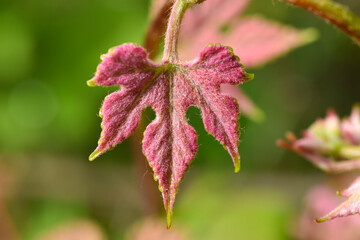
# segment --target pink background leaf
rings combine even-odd
[[[350,216],[346,218],[340,218],[335,221],[330,221],[323,224],[317,224],[313,221],[316,217],[324,215],[333,209],[341,203],[342,199],[334,194],[335,190],[326,185],[319,185],[314,187],[307,193],[305,201],[305,209],[300,216],[295,233],[295,238],[301,240],[342,240],[356,240],[360,238],[360,233],[359,229],[360,221],[360,216]]]
[[[348,189],[347,189],[340,193],[345,196],[348,196],[348,199],[333,210],[329,213],[323,217],[316,219],[317,222],[323,222],[334,219],[335,218],[344,217],[356,214],[360,214],[360,178],[357,178]]]
[[[316,32],[309,30],[302,31],[291,27],[286,27],[274,22],[258,17],[251,17],[241,18],[240,14],[244,11],[250,0],[210,0],[194,7],[186,12],[183,22],[180,35],[179,55],[181,59],[191,59],[195,57],[195,53],[204,47],[209,42],[215,43],[220,42],[225,45],[231,46],[240,58],[245,67],[256,67],[282,55],[295,48],[312,41],[316,38]],[[238,100],[240,110],[246,115],[254,120],[260,121],[264,118],[263,114],[249,98],[244,92],[233,86],[224,88],[230,94]],[[227,31],[223,31],[223,26],[227,26]],[[228,89],[233,88],[233,90]]]

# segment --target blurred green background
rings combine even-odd
[[[98,112],[103,99],[113,89],[87,87],[86,81],[92,77],[98,63],[100,54],[105,53],[111,47],[127,42],[142,44],[148,21],[149,0],[31,0],[0,0],[0,193],[5,202],[2,210],[5,216],[0,220],[22,239],[31,240],[60,224],[78,219],[87,219],[100,228],[105,239],[124,239],[134,224],[145,216],[144,177],[135,167],[129,139],[91,164],[87,158],[95,147],[101,130]],[[266,120],[262,123],[254,123],[242,116],[240,153],[242,158],[242,171],[238,174],[233,174],[233,163],[225,150],[203,128],[198,110],[189,110],[190,121],[199,134],[199,153],[186,174],[180,189],[175,206],[174,228],[179,227],[192,239],[292,239],[297,217],[302,208],[302,199],[309,187],[327,177],[303,159],[275,146],[275,140],[283,137],[286,131],[291,130],[298,135],[301,129],[307,128],[317,117],[324,116],[327,108],[332,107],[342,116],[349,114],[353,104],[359,102],[360,80],[359,74],[360,60],[360,49],[343,33],[306,12],[275,1],[253,0],[245,14],[258,14],[301,29],[312,27],[318,29],[320,36],[316,42],[292,51],[287,55],[260,68],[250,69],[256,79],[244,85],[244,89],[266,114]],[[354,12],[360,15],[360,2],[343,0]]]

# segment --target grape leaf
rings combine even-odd
[[[191,161],[195,156],[198,148],[196,131],[187,123],[186,112],[190,106],[195,106],[201,109],[202,116],[205,129],[217,139],[229,153],[234,163],[236,173],[240,168],[240,157],[238,152],[239,136],[239,109],[236,100],[227,95],[220,92],[220,84],[239,84],[251,79],[253,75],[246,73],[231,49],[220,45],[209,45],[202,50],[197,58],[192,61],[183,63],[177,60],[173,62],[165,61],[159,64],[151,61],[143,48],[134,44],[129,43],[115,47],[101,57],[102,61],[99,65],[94,78],[88,81],[88,86],[104,86],[121,85],[121,89],[108,95],[105,99],[99,114],[103,118],[102,125],[103,130],[97,148],[90,156],[90,161],[111,149],[131,135],[139,124],[142,110],[147,107],[152,107],[156,114],[155,120],[148,125],[144,133],[143,150],[154,173],[154,177],[158,180],[164,204],[170,222],[176,193],[180,182]]]

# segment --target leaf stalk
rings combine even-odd
[[[165,36],[165,42],[163,60],[164,63],[169,62],[174,62],[178,60],[177,47],[177,43],[179,35],[181,22],[184,15],[187,9],[192,6],[195,2],[194,1],[184,0],[176,0],[172,8],[170,16],[168,22],[167,30]]]
[[[360,47],[360,18],[347,9],[349,8],[341,4],[337,3],[330,0],[280,0],[302,8],[308,11],[330,23],[336,26],[350,37],[351,37],[356,44]]]

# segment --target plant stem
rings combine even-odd
[[[328,22],[329,22],[336,26],[343,31],[353,39],[356,44],[360,46],[360,18],[347,9],[347,7],[329,0],[280,0],[297,6],[302,8],[314,14]]]
[[[165,42],[163,60],[164,63],[177,61],[176,60],[178,59],[177,52],[177,42],[180,30],[180,28],[181,22],[186,10],[193,4],[192,2],[184,0],[176,0],[172,8],[170,17],[169,18],[168,25],[165,37]]]
[[[168,20],[169,16],[170,10],[174,2],[170,0],[166,0],[168,1],[163,5],[161,9],[158,13],[153,19],[149,25],[147,33],[145,37],[144,44],[145,49],[148,51],[150,59],[154,59],[157,55],[159,51],[160,45],[163,39],[164,34],[166,30]]]

